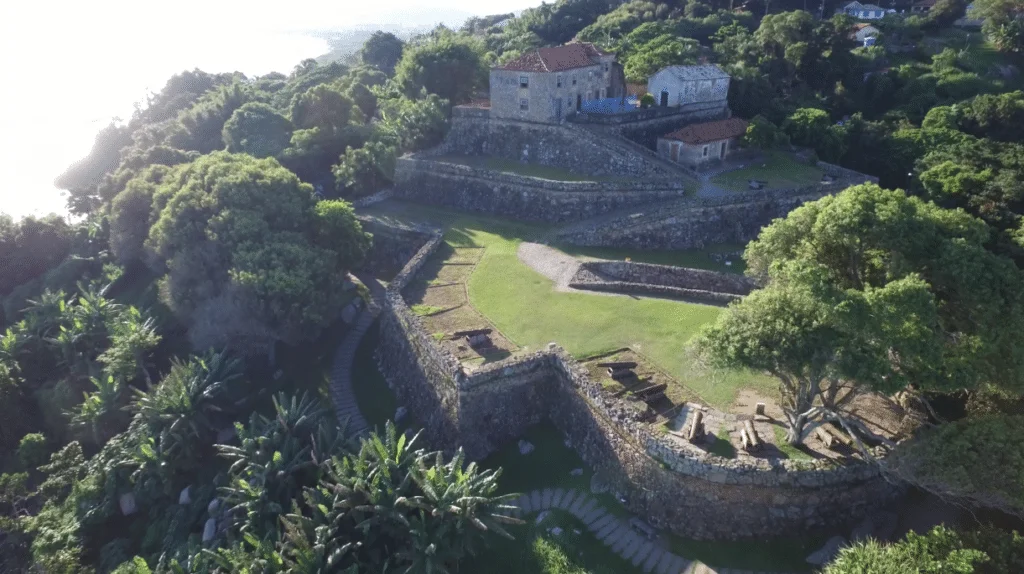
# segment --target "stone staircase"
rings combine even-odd
[[[329,383],[330,395],[340,424],[347,429],[348,433],[357,436],[365,434],[369,430],[369,426],[359,409],[352,386],[352,369],[356,351],[363,337],[383,307],[385,294],[385,288],[372,276],[357,274],[358,279],[370,289],[371,300],[362,311],[342,341],[335,353]]]
[[[745,570],[712,567],[680,556],[663,547],[657,540],[650,540],[633,529],[626,520],[609,513],[595,498],[580,490],[557,488],[548,488],[524,494],[511,504],[517,507],[516,514],[521,517],[542,511],[555,509],[568,512],[584,523],[591,534],[618,555],[647,574],[768,574]]]

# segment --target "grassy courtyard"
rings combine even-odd
[[[641,352],[705,402],[720,408],[729,408],[741,387],[754,388],[766,396],[774,396],[776,386],[766,377],[751,372],[714,370],[697,365],[687,350],[688,343],[702,326],[714,320],[722,310],[716,307],[662,299],[606,296],[593,294],[555,292],[551,281],[523,264],[516,255],[520,242],[539,235],[546,227],[504,221],[444,210],[391,203],[369,209],[365,212],[407,221],[411,219],[427,220],[447,227],[445,239],[454,257],[468,248],[481,248],[483,252],[465,283],[471,309],[461,309],[460,313],[476,312],[484,317],[521,351],[538,350],[555,341],[576,357],[585,357],[625,347]],[[419,277],[424,282],[434,277]]]
[[[711,183],[723,188],[735,191],[749,191],[749,180],[755,180],[767,182],[765,189],[783,189],[807,186],[820,182],[823,172],[818,168],[807,163],[801,162],[789,154],[775,151],[766,153],[764,158],[753,163],[747,167],[719,175],[711,179]]]
[[[631,178],[611,176],[593,176],[561,168],[521,162],[504,158],[460,155],[447,155],[433,158],[440,161],[484,169],[543,179],[558,181],[577,182],[625,181]]]

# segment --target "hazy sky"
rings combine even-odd
[[[430,2],[411,0],[279,0],[178,0],[158,3],[135,0],[0,0],[0,143],[0,211],[18,215],[62,210],[64,201],[51,182],[67,165],[87,154],[95,134],[114,116],[130,117],[133,103],[142,99],[148,90],[157,91],[172,74],[197,67],[209,72],[241,71],[250,75],[278,71],[288,73],[300,60],[327,52],[326,44],[312,37],[283,33],[372,25],[413,28],[437,23],[460,24],[467,16],[512,12],[541,3],[537,0],[438,0]]]

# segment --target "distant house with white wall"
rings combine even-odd
[[[740,118],[729,118],[727,119],[689,125],[658,138],[657,147],[659,155],[694,169],[698,169],[712,162],[724,160],[739,138],[745,134],[748,123]]]
[[[867,38],[877,38],[880,34],[880,30],[874,26],[866,23],[859,23],[854,25],[854,31],[852,34],[853,39],[863,44]]]
[[[731,77],[716,65],[707,64],[687,66],[669,66],[658,71],[648,78],[648,92],[654,96],[657,105],[664,107],[697,104],[710,108],[719,106],[724,110],[728,105],[728,91]]]
[[[848,15],[854,18],[862,20],[873,20],[882,19],[888,13],[894,13],[894,10],[887,10],[879,6],[872,4],[865,4],[855,1],[849,3],[841,8],[840,12]]]
[[[490,72],[490,116],[494,118],[549,123],[558,123],[581,108],[584,101],[624,97],[625,81],[621,66],[615,60],[615,55],[604,51],[589,43],[571,43],[561,46],[532,50],[505,64],[492,68]]]

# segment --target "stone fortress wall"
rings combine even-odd
[[[739,299],[757,287],[754,281],[745,276],[705,270],[625,261],[592,261],[582,263],[568,285],[578,289],[675,297],[715,304],[725,304]]]
[[[682,197],[686,191],[686,185],[678,181],[644,180],[620,183],[604,182],[559,182],[476,168],[416,156],[400,158],[396,162],[395,182],[399,197],[432,204],[531,221],[570,222],[648,203]]]
[[[625,495],[629,509],[659,526],[695,539],[763,537],[853,521],[890,501],[898,491],[882,479],[874,467],[860,464],[834,467],[827,462],[723,458],[667,436],[638,421],[636,407],[627,400],[607,396],[581,365],[554,344],[544,351],[510,358],[467,372],[457,360],[432,339],[400,293],[441,242],[441,233],[434,231],[388,287],[381,323],[381,335],[377,358],[380,368],[401,402],[423,426],[425,438],[433,447],[451,450],[461,447],[476,460],[520,436],[527,428],[547,418],[563,433],[569,443],[612,489]]]

